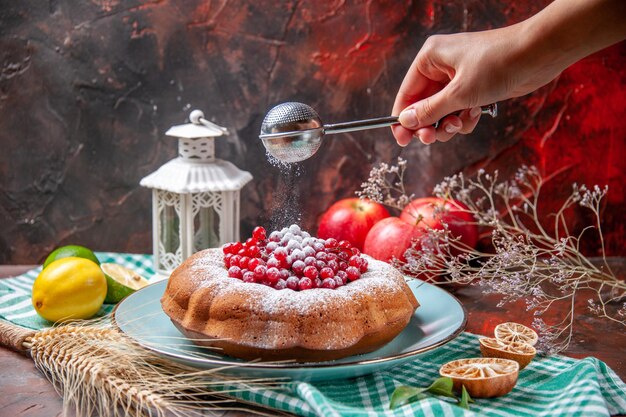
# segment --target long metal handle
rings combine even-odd
[[[324,125],[324,133],[327,134],[350,132],[390,126],[399,123],[397,116],[389,116],[387,117],[383,117],[340,123]]]
[[[386,116],[388,117],[383,117],[347,122],[323,125],[325,134],[332,134],[350,132],[385,127],[391,126],[399,123],[397,116]],[[494,103],[481,108],[483,114],[489,114],[492,118],[496,117],[498,112],[497,103]],[[432,126],[438,127],[440,120]]]

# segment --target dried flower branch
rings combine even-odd
[[[572,336],[575,314],[575,300],[585,294],[593,294],[588,300],[589,311],[593,314],[626,326],[626,282],[617,278],[611,269],[607,260],[601,226],[600,204],[609,189],[595,186],[591,189],[574,184],[572,191],[557,212],[549,215],[550,225],[540,221],[539,204],[541,191],[545,181],[536,168],[522,166],[511,181],[499,181],[497,172],[490,174],[480,170],[475,178],[467,178],[461,173],[445,179],[433,190],[438,198],[458,200],[465,205],[479,227],[491,232],[491,245],[494,251],[484,252],[463,244],[459,239],[452,236],[445,225],[443,230],[431,229],[405,253],[406,262],[395,261],[395,266],[411,276],[442,277],[444,283],[468,284],[480,279],[487,293],[496,293],[503,296],[499,305],[525,299],[528,311],[534,311],[534,326],[541,336],[539,348],[545,353],[555,353],[567,349]],[[367,186],[359,195],[387,204],[389,200],[395,203],[392,207],[401,208],[398,203],[407,201],[402,195],[393,195],[405,189],[397,184],[386,189],[380,175],[399,172],[385,165],[384,169],[372,170]],[[575,235],[570,231],[565,218],[566,212],[576,206],[586,208],[593,214],[594,222]],[[592,230],[596,230],[601,246],[601,265],[592,262],[580,251],[580,241]],[[548,313],[555,303],[569,303],[567,316],[557,318]],[[550,318],[549,324],[543,318]]]
[[[407,164],[407,161],[399,157],[395,166],[382,163],[372,169],[367,182],[361,184],[362,190],[355,193],[362,198],[368,198],[393,208],[401,210],[414,198],[414,194],[407,195],[404,182],[404,176]]]

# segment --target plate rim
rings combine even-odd
[[[431,345],[406,352],[380,358],[376,358],[340,363],[334,363],[334,361],[315,362],[261,361],[254,361],[240,362],[218,359],[203,358],[199,359],[164,351],[140,340],[123,331],[117,322],[117,310],[123,303],[138,293],[156,285],[167,285],[168,279],[164,279],[150,284],[143,288],[127,296],[116,305],[111,313],[113,326],[120,332],[131,339],[145,349],[166,357],[179,359],[195,367],[200,368],[199,362],[209,365],[215,365],[225,367],[249,368],[255,370],[269,370],[273,369],[300,371],[326,369],[332,368],[336,369],[344,367],[367,366],[394,361],[418,355],[437,348],[455,339],[465,330],[468,319],[467,310],[456,296],[438,286],[420,279],[405,276],[406,279],[422,282],[413,292],[425,284],[444,293],[459,305],[463,315],[463,319],[457,328],[445,338]]]

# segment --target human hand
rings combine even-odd
[[[472,133],[480,118],[482,106],[509,98],[524,95],[547,83],[557,76],[561,69],[550,70],[549,65],[543,65],[522,43],[523,26],[519,24],[505,28],[481,32],[430,36],[420,50],[407,73],[396,97],[392,114],[400,116],[400,124],[392,128],[398,144],[405,146],[416,136],[426,145],[438,141],[446,142],[458,133]],[[438,128],[431,126],[440,120]],[[534,66],[534,72],[529,69]]]
[[[550,82],[572,63],[596,51],[626,38],[626,2],[622,0],[554,0],[542,11],[522,22],[503,28],[479,32],[430,36],[420,50],[405,77],[395,100],[391,115],[399,115],[400,124],[391,127],[399,145],[406,146],[415,135],[425,144],[449,140],[457,133],[471,133],[480,119],[480,106],[527,94]],[[436,130],[432,124],[440,120],[439,126]]]

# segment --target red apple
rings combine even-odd
[[[331,206],[321,217],[318,230],[318,237],[323,239],[334,238],[340,241],[347,240],[361,251],[366,237],[373,225],[382,219],[389,217],[387,209],[382,205],[367,199],[353,198],[346,198],[338,201]]]
[[[463,203],[453,200],[446,200],[434,197],[425,197],[414,200],[405,207],[400,216],[400,219],[417,227],[426,230],[429,228],[440,230],[444,229],[443,224],[447,224],[452,236],[460,238],[460,241],[472,248],[476,246],[478,239],[478,228],[472,215],[468,212],[468,208]]]
[[[394,258],[405,261],[404,253],[412,244],[414,239],[418,239],[425,234],[424,230],[406,222],[397,217],[390,217],[380,221],[374,225],[367,235],[365,240],[363,252],[371,256],[376,259],[387,262]]]

